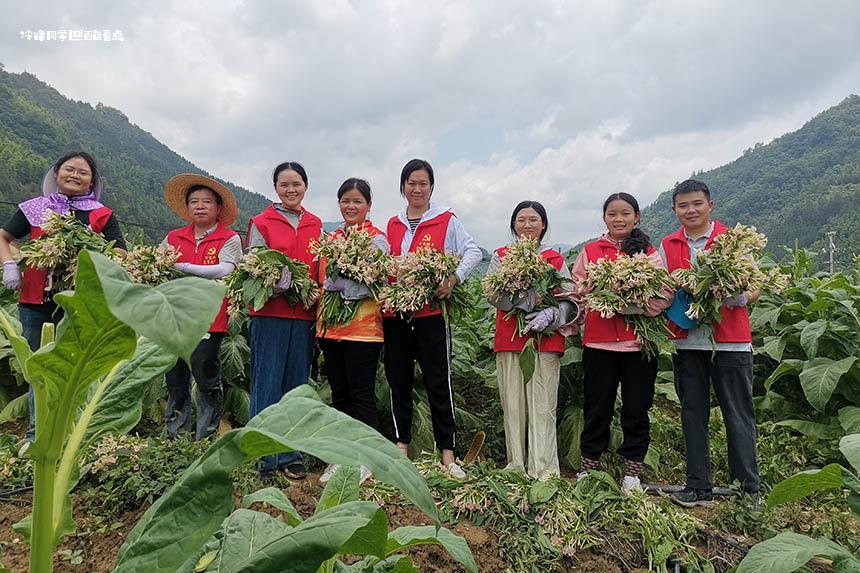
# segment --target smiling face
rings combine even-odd
[[[531,207],[527,207],[520,210],[516,215],[514,222],[514,232],[518,238],[524,237],[540,239],[542,233],[546,227],[539,213]]]
[[[72,157],[60,165],[55,175],[56,184],[59,192],[65,195],[74,196],[84,195],[90,192],[90,188],[92,184],[93,174],[88,162],[83,157]]]
[[[194,191],[187,196],[186,203],[189,217],[194,224],[201,228],[209,228],[215,224],[222,209],[222,205],[218,205],[218,197],[215,192],[207,188],[203,188]]]
[[[345,192],[341,197],[339,201],[339,206],[341,214],[347,226],[360,225],[365,221],[371,205],[364,196],[358,189],[354,188]]]
[[[432,192],[432,187],[428,171],[424,169],[419,169],[414,171],[408,176],[403,188],[403,192],[407,200],[409,207],[416,210],[426,210],[429,206],[430,199]]]
[[[275,190],[283,206],[290,210],[297,211],[301,209],[301,204],[304,196],[307,190],[307,187],[299,173],[291,169],[284,169],[278,175],[275,184]]]
[[[604,212],[603,218],[610,236],[616,240],[622,240],[630,235],[638,221],[639,216],[631,204],[621,199],[615,199],[608,204]]]
[[[682,193],[677,195],[674,199],[673,209],[679,221],[689,233],[703,230],[708,227],[710,214],[713,207],[713,202],[707,197],[703,191],[694,191],[696,192]]]

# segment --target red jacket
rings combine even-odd
[[[752,341],[748,309],[744,307],[729,308],[724,305],[720,310],[722,318],[720,322],[712,324],[715,342],[728,343],[743,343]],[[666,257],[666,261],[669,273],[679,268],[686,269],[690,268],[690,257],[689,246],[683,228],[665,237],[662,241],[662,246]],[[706,244],[705,249],[709,249],[715,238],[726,231],[727,227],[718,221],[714,221],[714,229]],[[687,330],[680,328],[670,320],[669,327],[675,338],[683,339],[688,336]]]
[[[318,281],[318,264],[309,250],[311,241],[318,238],[322,229],[322,221],[315,215],[305,210],[296,229],[287,220],[270,205],[261,213],[250,220],[264,238],[267,246],[280,251],[289,257],[306,263],[309,267],[311,279]],[[284,296],[274,296],[258,311],[249,311],[252,316],[278,317],[313,321],[316,317],[315,306],[305,310],[301,304],[291,305]]]
[[[454,214],[449,210],[431,219],[421,222],[416,229],[408,252],[415,252],[420,248],[429,247],[444,252],[445,248],[445,239],[449,223]],[[387,227],[387,237],[390,245],[391,255],[396,256],[402,256],[402,243],[408,227],[397,216],[393,216],[389,221]],[[427,304],[413,315],[413,319],[442,314],[441,308],[431,309],[431,304]],[[393,314],[385,313],[386,317],[394,316]]]
[[[505,316],[509,313],[497,309],[496,318],[496,328],[494,338],[494,352],[500,352],[507,351],[520,352],[529,338],[533,336],[520,336],[517,331],[517,322],[516,317],[512,316],[506,320]],[[540,352],[555,352],[563,355],[565,345],[564,336],[558,332],[554,332],[550,335],[542,338],[540,344]],[[565,261],[564,257],[555,250],[547,249],[540,253],[543,258],[557,270],[561,269]],[[501,259],[505,256],[508,247],[503,247],[495,250]]]
[[[628,325],[623,315],[616,314],[608,318],[603,318],[598,311],[589,310],[586,316],[585,329],[583,335],[583,345],[590,343],[602,343],[628,341],[637,340],[633,327]],[[590,263],[594,263],[605,257],[614,261],[622,252],[617,245],[604,239],[599,239],[584,245]],[[651,254],[656,250],[650,246],[646,254]]]
[[[219,263],[219,254],[221,249],[226,242],[238,234],[219,223],[215,230],[207,236],[197,245],[193,224],[168,232],[167,242],[181,253],[178,262],[185,262],[198,265],[215,265]],[[227,302],[225,298],[218,314],[209,329],[209,333],[226,333],[228,329]]]
[[[30,267],[24,270],[19,299],[19,303],[30,304],[42,304],[44,301],[44,294],[48,276],[50,272],[49,270]],[[89,212],[89,226],[94,232],[101,233],[113,212],[108,207],[102,207]],[[30,239],[35,239],[43,235],[44,232],[41,227],[31,226]]]

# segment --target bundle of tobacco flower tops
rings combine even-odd
[[[134,282],[154,286],[159,285],[171,279],[174,273],[174,267],[179,258],[180,252],[170,245],[151,246],[147,245],[136,245],[124,256],[117,253],[113,258],[117,263],[123,266],[129,277]]]
[[[379,294],[379,299],[382,303],[382,311],[410,315],[430,303],[433,308],[441,307],[446,320],[457,315],[466,310],[469,304],[468,295],[459,282],[454,288],[449,298],[442,300],[435,297],[435,290],[442,281],[454,274],[460,262],[460,255],[445,253],[428,247],[419,249],[404,256],[395,259],[391,266],[397,281],[383,287]]]
[[[309,309],[315,304],[319,296],[318,286],[315,280],[311,278],[308,265],[301,261],[295,260],[276,250],[265,248],[255,248],[243,256],[238,265],[224,280],[227,287],[228,312],[232,317],[238,314],[247,306],[256,311],[263,307],[267,301],[275,295],[274,286],[280,279],[284,268],[289,267],[291,274],[291,285],[281,295],[285,296],[291,305],[301,304],[304,308]]]
[[[53,271],[53,290],[73,289],[77,258],[81,250],[89,250],[108,255],[112,252],[114,242],[105,240],[103,236],[94,232],[87,226],[76,219],[73,213],[63,215],[51,212],[42,227],[44,234],[22,245],[18,257],[18,262],[21,266]]]
[[[530,290],[534,290],[537,303],[535,308],[525,310],[516,308],[510,312],[506,318],[515,315],[518,322],[518,332],[522,332],[525,326],[525,313],[558,306],[559,302],[554,293],[559,288],[572,282],[565,278],[540,255],[538,239],[523,237],[509,246],[497,269],[483,278],[481,282],[484,295],[491,300],[497,300],[506,297],[515,302]]]
[[[380,288],[390,274],[391,258],[373,244],[374,236],[364,227],[346,229],[346,233],[321,234],[319,239],[311,244],[311,252],[315,254],[316,260],[326,259],[326,277],[332,281],[342,277],[368,287],[373,298],[377,299]],[[339,292],[323,291],[320,303],[320,318],[325,328],[348,323],[354,318],[358,307],[363,301],[345,300]]]
[[[586,266],[587,277],[579,287],[584,306],[587,310],[596,311],[605,319],[620,313],[628,307],[638,307],[644,310],[651,299],[666,299],[664,289],[674,290],[674,283],[668,272],[663,268],[654,264],[646,253],[637,253],[631,256],[622,253],[615,259],[603,258]],[[628,328],[632,327],[642,351],[648,357],[657,356],[661,350],[672,353],[672,345],[668,338],[670,334],[665,316],[647,317],[641,314],[624,314]]]
[[[760,290],[766,290],[777,293],[788,285],[788,278],[775,267],[767,271],[761,269],[758,262],[762,252],[767,243],[767,238],[753,227],[739,224],[714,239],[710,248],[697,253],[697,261],[688,269],[678,269],[671,273],[678,286],[692,293],[693,301],[686,313],[690,319],[700,322],[719,322],[721,318],[720,309],[725,299],[742,293]]]

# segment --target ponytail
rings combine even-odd
[[[634,228],[629,236],[622,241],[622,249],[626,254],[631,255],[642,252],[646,253],[651,246],[650,238],[647,234],[643,232],[639,227]]]

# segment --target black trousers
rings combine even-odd
[[[377,418],[375,384],[377,366],[383,343],[327,339],[317,339],[324,357],[325,370],[332,393],[332,407],[375,429],[377,428]]]
[[[224,333],[210,333],[208,338],[202,340],[192,354],[190,366],[180,358],[176,364],[165,376],[168,393],[168,402],[165,415],[165,423],[169,437],[173,439],[180,430],[191,431],[191,378],[192,374],[197,385],[197,422],[194,437],[199,440],[217,432],[223,405],[223,388],[221,378],[220,348]]]
[[[627,460],[639,462],[644,460],[650,441],[650,425],[648,413],[653,401],[657,368],[656,360],[647,360],[641,352],[616,352],[585,347],[583,352],[584,382],[584,426],[581,436],[581,454],[596,461],[607,448],[610,440],[610,430],[619,384],[622,398],[621,421],[623,440],[618,453]]]
[[[398,317],[384,319],[383,324],[385,341],[384,366],[390,389],[395,438],[399,442],[410,444],[413,413],[414,364],[416,359],[420,367],[429,402],[435,441],[439,449],[454,450],[456,428],[450,366],[450,337],[441,314],[407,321]]]
[[[730,479],[739,481],[747,493],[757,493],[759,489],[759,477],[756,453],[756,426],[752,392],[753,380],[753,357],[751,352],[712,351],[698,350],[679,350],[673,360],[676,391],[681,402],[681,414],[687,461],[687,486],[696,489],[712,489],[712,484],[709,444],[709,420],[711,408],[710,387],[712,383],[721,410],[726,428]]]

